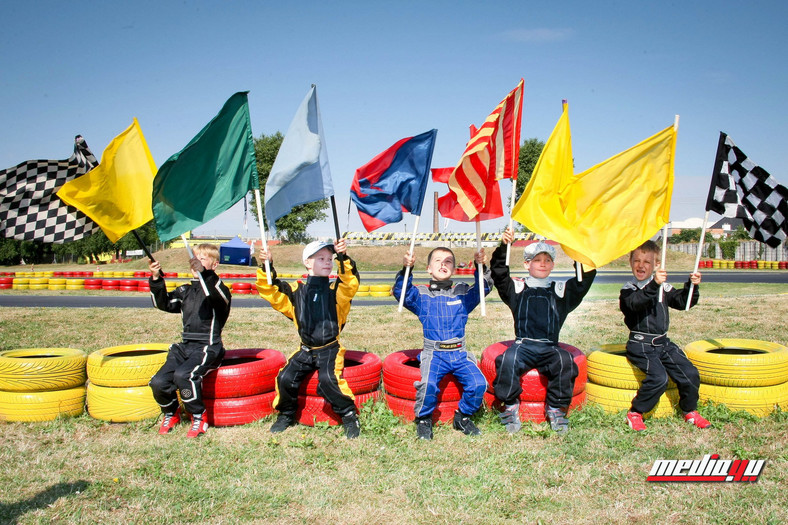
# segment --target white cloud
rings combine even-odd
[[[557,28],[553,29],[547,28],[537,28],[533,29],[515,29],[502,32],[501,35],[505,40],[517,42],[555,42],[568,40],[573,34],[573,30],[566,28]]]

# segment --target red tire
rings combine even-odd
[[[521,401],[533,402],[544,401],[546,397],[547,378],[535,369],[531,369],[521,377],[521,386],[523,391],[520,397]],[[482,353],[481,363],[480,367],[488,382],[488,390],[492,392],[492,386],[497,374],[494,360],[505,351],[514,341],[510,340],[496,343],[487,347]],[[578,367],[578,375],[575,381],[573,397],[584,391],[587,380],[587,360],[585,355],[576,347],[560,342],[559,346],[571,354],[575,363]]]
[[[355,394],[362,394],[378,390],[380,386],[382,363],[381,358],[375,354],[367,352],[347,350],[344,356],[344,367],[341,377],[345,379],[351,391]],[[318,380],[318,373],[315,371],[306,376],[300,387],[299,393],[304,395],[317,396]]]
[[[139,282],[138,280],[130,279],[122,279],[119,281],[119,285],[122,286],[130,287],[134,287],[136,288],[138,286]]]
[[[207,421],[210,425],[218,427],[222,426],[243,425],[263,418],[273,413],[273,402],[277,392],[268,392],[266,393],[243,397],[213,399],[215,398],[204,398]]]
[[[416,389],[414,383],[421,380],[418,356],[422,349],[411,349],[398,351],[388,355],[383,362],[383,382],[386,392],[399,398],[412,400],[416,400]],[[440,391],[438,395],[438,402],[444,402],[459,401],[462,396],[462,387],[459,381],[451,374],[447,374],[439,383]]]
[[[234,292],[237,290],[246,290],[251,289],[252,285],[251,283],[245,282],[235,282],[237,283],[232,283],[231,288]]]
[[[121,291],[132,292],[136,292],[140,289],[136,286],[121,286],[117,288]]]
[[[333,410],[328,402],[322,396],[315,396],[299,395],[298,400],[298,408],[296,414],[296,418],[298,422],[307,426],[313,426],[317,423],[321,423],[326,422],[332,426],[341,424],[341,419]],[[369,400],[378,400],[380,396],[380,390],[366,393],[355,396],[355,404],[358,410]]]
[[[237,349],[227,350],[220,367],[206,375],[203,380],[203,396],[209,398],[234,398],[252,396],[273,391],[277,374],[286,361],[284,356],[281,352],[270,349]]]
[[[86,278],[84,282],[85,285],[101,285],[103,281],[103,279],[95,278]]]
[[[537,423],[543,423],[546,421],[545,414],[545,407],[546,403],[543,401],[520,401],[520,406],[519,411],[521,420],[526,421],[531,421]],[[569,412],[580,410],[585,403],[586,399],[586,392],[583,391],[573,396],[569,406]],[[502,402],[496,399],[492,393],[486,392],[484,396],[485,405],[500,411],[502,408]]]
[[[414,421],[415,417],[414,406],[415,408],[415,400],[401,398],[388,394],[385,398],[387,406],[395,415],[408,422]],[[432,415],[433,422],[448,422],[452,421],[456,410],[458,410],[459,400],[455,401],[444,401],[438,403]]]
[[[87,285],[87,284],[83,286],[85,290],[101,290],[103,286],[99,285]]]

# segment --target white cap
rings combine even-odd
[[[524,249],[524,260],[529,261],[533,259],[533,258],[540,253],[547,253],[554,261],[556,256],[555,248],[551,245],[546,242],[542,241],[538,241],[527,245]]]
[[[333,243],[322,241],[314,241],[308,244],[307,244],[303,251],[302,257],[302,261],[305,263],[307,259],[308,259],[315,255],[319,251],[324,248],[328,248],[333,253],[335,253]]]

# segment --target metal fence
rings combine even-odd
[[[770,261],[784,261],[788,260],[788,248],[785,243],[776,248],[772,248],[763,243],[755,241],[742,241],[737,245],[734,260],[741,261],[757,260]],[[722,259],[722,252],[717,242],[711,243],[704,243],[703,250],[701,257],[712,259]],[[677,251],[693,255],[697,255],[698,243],[681,243],[679,244],[667,244],[670,250]]]

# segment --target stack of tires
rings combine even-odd
[[[273,413],[273,403],[275,396],[275,382],[278,372],[285,363],[285,357],[281,352],[270,349],[235,349],[226,351],[221,366],[205,376],[202,386],[203,401],[206,407],[207,422],[213,426],[224,426],[243,425],[263,418]]]
[[[32,348],[0,351],[0,420],[9,421],[48,421],[63,416],[74,416],[82,414],[85,404],[85,369],[87,356],[82,350],[67,348]]]
[[[646,375],[626,359],[626,344],[604,344],[592,350],[588,357],[588,371],[587,398],[588,402],[600,405],[606,412],[613,413],[631,409],[631,402]],[[655,418],[669,417],[674,415],[674,408],[678,403],[679,396],[675,383],[669,380],[666,391],[660,398],[653,410],[643,415],[646,417]]]
[[[405,421],[411,422],[415,419],[414,409],[416,396],[415,383],[421,379],[419,355],[422,349],[410,349],[394,352],[388,355],[383,362],[382,370],[386,404],[393,413]],[[433,422],[447,422],[452,421],[462,395],[462,387],[458,380],[451,374],[446,374],[439,384],[438,404],[433,414]]]
[[[153,344],[132,344],[105,348],[92,353],[87,357],[87,412],[94,418],[111,422],[130,422],[157,417],[161,411],[147,383],[166,361],[169,344],[151,343]]]
[[[344,369],[340,377],[344,378],[355,397],[355,405],[359,409],[369,400],[377,400],[380,395],[380,387],[382,364],[381,358],[375,354],[367,352],[347,350],[344,356]],[[302,383],[298,399],[298,408],[295,419],[300,423],[309,426],[313,426],[317,423],[327,423],[331,426],[341,424],[341,419],[333,410],[328,402],[317,393],[318,383],[318,375],[316,371],[309,374]]]
[[[521,381],[522,392],[520,396],[520,420],[525,421],[531,421],[535,423],[542,423],[546,421],[545,416],[547,388],[547,377],[540,373],[535,368],[523,374]],[[480,367],[488,382],[488,390],[485,394],[485,401],[487,405],[500,411],[503,407],[501,402],[494,397],[493,383],[497,376],[495,361],[514,341],[510,340],[496,343],[487,347],[482,353],[481,363]],[[572,399],[568,411],[579,410],[586,401],[587,367],[586,356],[576,347],[563,343],[559,343],[560,347],[569,352],[578,368],[578,375],[575,381]]]
[[[788,410],[788,348],[780,344],[750,339],[707,339],[688,344],[684,350],[687,356],[699,370],[701,381],[699,396],[701,400],[725,405],[733,411],[746,411],[761,418],[767,416],[776,409]]]

